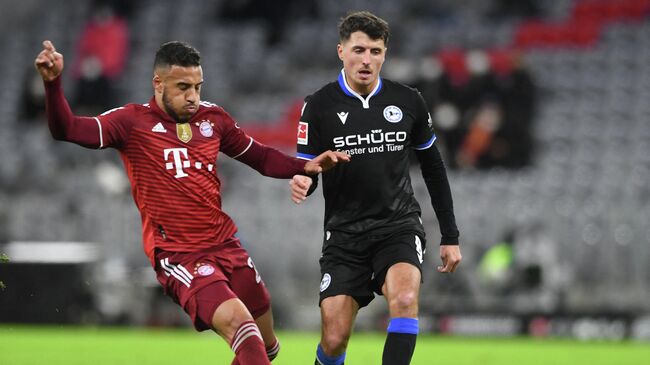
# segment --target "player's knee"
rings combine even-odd
[[[399,293],[392,297],[389,303],[390,308],[392,313],[400,315],[412,315],[414,311],[417,311],[418,301],[418,297],[416,293],[412,291],[405,291]]]
[[[222,316],[215,316],[213,319],[213,328],[215,328],[217,332],[223,335],[228,341],[232,341],[233,337],[242,324],[249,321],[252,321],[253,319],[247,312],[233,311],[226,319]]]
[[[330,331],[323,335],[321,343],[323,350],[327,355],[339,355],[345,352],[350,336],[350,332],[340,331]]]

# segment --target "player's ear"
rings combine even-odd
[[[152,85],[156,93],[162,93],[164,87],[163,82],[159,74],[158,73],[154,73],[154,76],[152,80]]]
[[[340,43],[338,44],[337,45],[337,53],[340,60],[343,61],[343,54],[342,56],[343,51],[343,47]]]

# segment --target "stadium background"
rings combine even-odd
[[[497,72],[499,56],[515,55],[535,83],[529,128],[513,139],[532,137],[530,159],[518,164],[458,164],[445,137],[445,129],[464,120],[452,104],[429,99],[447,163],[465,260],[457,274],[442,276],[435,273],[439,232],[417,165],[413,168],[413,185],[422,205],[429,246],[421,306],[422,332],[465,335],[510,336],[523,334],[587,339],[650,340],[650,103],[650,2],[644,0],[462,1],[283,1],[270,8],[256,1],[161,0],[132,2],[114,1],[128,28],[128,48],[120,74],[108,77],[115,105],[149,100],[152,58],[159,44],[174,39],[187,41],[202,51],[205,79],[202,99],[223,105],[252,136],[293,154],[297,113],[303,97],[336,77],[340,64],[335,52],[337,20],[350,9],[369,9],[389,21],[393,33],[383,76],[426,87],[443,72],[464,82],[482,72]],[[66,58],[64,84],[69,97],[83,88],[73,70],[80,37],[94,5],[90,1],[64,0],[53,4],[37,0],[0,1],[0,81],[0,252],[10,260],[0,264],[0,323],[62,323],[87,325],[188,326],[183,314],[161,294],[140,244],[140,222],[116,151],[95,152],[51,140],[43,115],[27,107],[33,83],[33,61],[43,39],[51,39]],[[315,331],[318,327],[317,293],[323,205],[320,189],[301,207],[289,201],[286,181],[268,179],[225,157],[219,163],[225,209],[237,222],[241,237],[271,290],[279,329]],[[384,330],[386,308],[379,299],[359,315],[358,330]],[[511,257],[489,261],[486,252],[505,240],[511,242]],[[184,211],[178,219],[192,219]]]

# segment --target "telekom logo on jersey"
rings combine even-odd
[[[188,155],[187,148],[170,148],[163,150],[164,155],[164,159],[166,162],[165,166],[167,170],[175,170],[175,178],[181,178],[189,176],[184,169],[189,169],[192,165],[189,159]],[[194,168],[198,170],[202,169],[203,165],[201,162],[194,162]],[[212,164],[207,164],[206,166],[207,170],[211,172],[215,166]]]

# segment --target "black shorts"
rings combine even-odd
[[[373,236],[368,236],[355,239],[351,236],[345,237],[330,237],[324,241],[322,256],[320,260],[321,275],[320,294],[320,301],[328,297],[339,295],[347,295],[353,297],[361,307],[367,306],[374,298],[374,293],[382,295],[381,289],[383,285],[387,271],[394,264],[403,262],[410,263],[418,268],[422,273],[422,264],[426,246],[426,241],[422,232],[412,231],[400,231],[392,234]],[[346,236],[335,232],[332,236]]]

